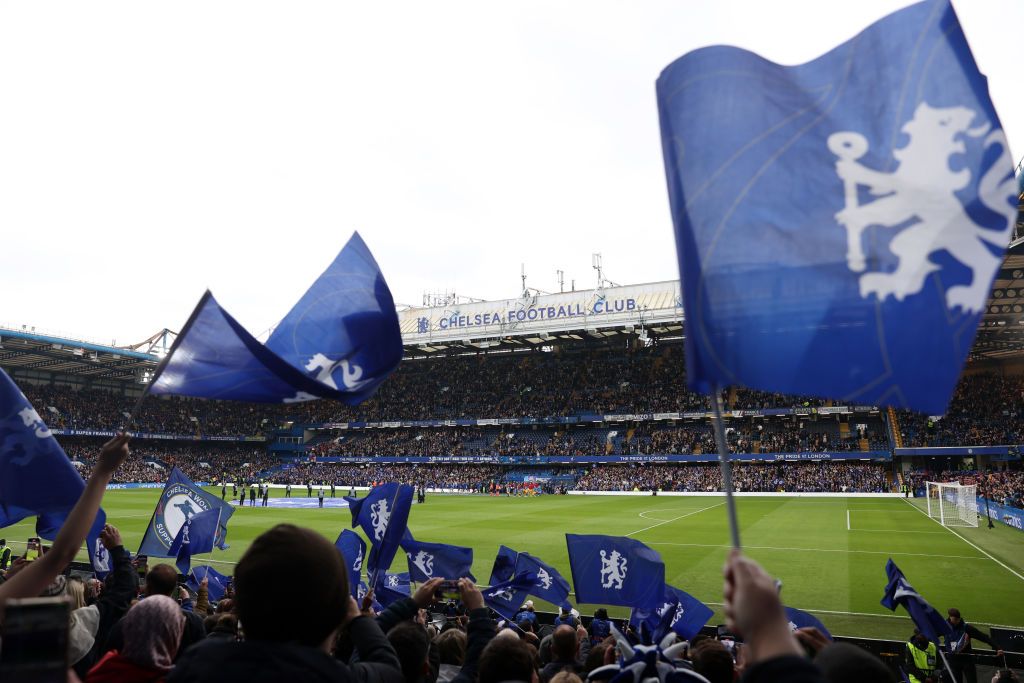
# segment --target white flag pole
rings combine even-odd
[[[714,415],[713,423],[715,430],[715,437],[721,470],[723,489],[725,493],[732,547],[737,549],[741,547],[740,543],[738,522],[733,489],[732,473],[725,433],[721,395],[722,388],[717,386],[711,398]]]

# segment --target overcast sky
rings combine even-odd
[[[595,285],[590,254],[602,252],[607,277],[623,285],[678,278],[660,148],[654,82],[663,67],[691,49],[717,43],[738,45],[785,64],[813,59],[907,2],[885,0],[657,2],[568,1],[356,3],[324,2],[132,2],[6,2],[0,9],[0,325],[28,326],[121,345],[136,342],[165,327],[178,330],[205,288],[257,336],[276,323],[357,229],[366,238],[399,303],[420,304],[425,291],[447,290],[490,300],[516,296],[522,262],[531,287],[557,292],[556,269],[581,288]],[[1024,3],[1020,0],[960,0],[955,4],[1017,159],[1024,149],[1024,61],[1021,55]]]

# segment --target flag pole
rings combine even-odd
[[[130,426],[138,414],[144,399],[149,395],[150,389],[163,372],[174,353],[196,319],[207,301],[212,296],[210,290],[206,291],[192,312],[189,318],[179,332],[166,355],[160,360],[149,381],[132,409],[128,419],[128,426]]]
[[[730,531],[731,544],[732,548],[737,549],[741,547],[740,543],[738,521],[733,490],[732,471],[728,453],[728,445],[726,441],[721,396],[722,388],[716,385],[711,401],[714,413],[714,419],[715,437],[721,470],[723,489],[726,496],[726,502]]]

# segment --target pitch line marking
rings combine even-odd
[[[1006,564],[996,558],[989,553],[949,527],[945,527],[937,520],[931,517],[917,506],[911,503],[904,497],[904,502],[932,521],[940,525],[946,531],[948,531],[998,564],[1005,569],[1013,574],[1024,582],[1024,576]]]
[[[660,508],[656,509],[645,510],[639,513],[638,512],[638,517],[649,520],[661,522],[665,522],[669,520],[664,520],[660,518],[650,517],[646,516],[649,513],[661,511],[680,511],[678,510],[690,511],[692,508]]]
[[[744,545],[745,549],[771,550],[778,551],[824,552],[858,554],[871,554],[895,556],[905,556],[956,559],[964,559],[985,560],[988,558],[981,556],[970,556],[904,552],[896,551],[880,551],[837,549],[804,548],[798,547],[750,546]],[[670,542],[652,542],[648,545],[665,545],[686,547],[731,548],[731,545],[715,544],[681,543]]]
[[[850,512],[849,508],[846,511],[846,522],[847,530],[851,532]]]
[[[659,526],[685,518],[701,512],[725,505],[724,501],[717,504],[689,512],[685,514],[666,520],[661,521],[656,524],[625,534],[626,537],[632,536],[639,533],[655,528]]]
[[[909,616],[898,614],[870,613],[816,609],[799,607],[801,608],[796,608],[802,611],[826,614],[886,618],[903,619],[910,620]],[[987,626],[993,626],[1001,628],[1019,629],[1020,626],[996,624],[984,622],[971,622]],[[723,606],[723,603],[715,602],[707,602],[708,605]],[[985,652],[980,653],[985,654]]]
[[[870,532],[893,533],[903,533],[926,534],[939,534],[943,532],[922,530],[904,529],[900,530],[894,529],[863,529],[853,528],[848,531],[859,532]]]

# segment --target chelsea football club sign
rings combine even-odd
[[[161,495],[153,517],[152,527],[158,538],[163,545],[169,547],[186,521],[192,517],[211,508],[210,504],[189,487],[183,484],[178,483],[167,486]]]

